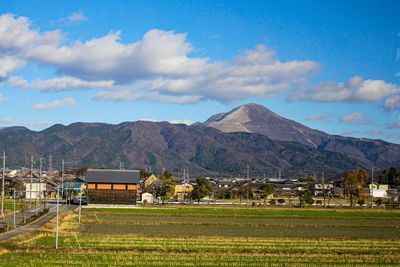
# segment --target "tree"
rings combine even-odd
[[[299,192],[299,198],[300,206],[301,208],[304,204],[308,204],[310,205],[314,203],[314,201],[312,197],[311,191],[307,188],[307,189],[300,191]]]
[[[266,203],[268,196],[275,193],[275,189],[272,184],[266,184],[261,187],[261,188],[264,199],[264,204]]]
[[[400,185],[400,174],[397,170],[396,168],[392,167],[388,170],[387,174],[388,184],[392,186],[396,186]]]
[[[365,184],[367,178],[367,174],[365,170],[361,168],[359,168],[356,170],[350,171],[345,174],[342,178],[345,190],[345,195],[350,196],[350,201],[352,207],[353,205],[353,200],[359,198],[361,194],[363,188]]]
[[[197,178],[196,180],[196,184],[193,189],[192,194],[192,198],[198,200],[199,203],[202,198],[203,198],[210,195],[212,193],[212,189],[211,185],[207,179],[203,178]]]
[[[170,172],[165,171],[161,177],[151,185],[151,189],[149,191],[153,194],[158,198],[160,197],[162,201],[163,205],[166,199],[167,200],[168,200],[172,198],[175,192],[175,188],[176,182],[174,178],[172,176]]]

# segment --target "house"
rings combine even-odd
[[[188,198],[193,190],[194,187],[193,184],[185,181],[181,183],[176,185],[175,186],[175,196],[178,201]]]
[[[154,174],[152,174],[143,181],[143,189],[147,189],[151,187],[155,182],[159,180]]]
[[[87,198],[88,204],[115,204],[136,205],[136,202],[138,187],[140,180],[140,174],[139,170],[121,170],[99,169],[88,169],[86,174],[87,192]]]
[[[310,183],[308,183],[309,190],[310,190],[313,196],[318,197],[326,196],[333,196],[334,194],[334,187],[333,183],[323,183],[325,184],[312,182]]]
[[[35,199],[48,197],[52,197],[51,193],[55,191],[57,186],[54,182],[46,180],[41,180],[39,183],[39,179],[35,178],[31,184],[30,180],[26,179],[25,180],[24,184],[25,190],[25,198],[28,199]]]
[[[371,196],[377,198],[388,198],[387,191],[389,188],[387,184],[382,184],[374,183],[368,185],[369,189],[369,196]]]
[[[143,192],[141,195],[141,201],[144,203],[153,204],[154,202],[154,198],[153,194],[152,194],[148,192]]]

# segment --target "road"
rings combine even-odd
[[[39,228],[45,224],[56,216],[56,204],[49,204],[49,212],[45,215],[34,221],[24,226],[20,226],[20,227],[14,230],[8,231],[4,233],[0,234],[0,242],[5,241],[6,241],[19,235],[27,234],[28,233]],[[61,215],[61,213],[66,211],[67,210],[72,210],[76,208],[76,206],[69,206],[67,209],[64,204],[60,204],[59,210]],[[21,221],[22,221],[22,215],[18,214],[17,219],[17,223]],[[8,221],[12,226],[13,224],[13,219],[11,216],[9,219],[8,217]],[[35,212],[35,210],[31,210],[28,212]]]

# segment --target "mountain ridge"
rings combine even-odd
[[[263,106],[254,103],[237,107],[226,113],[219,113],[218,117],[212,116],[202,124],[204,125],[218,129],[224,132],[243,132],[243,128],[246,132],[262,134],[274,140],[298,142],[314,148],[344,154],[361,162],[366,165],[371,167],[375,165],[383,167],[392,165],[397,166],[400,164],[400,145],[377,139],[346,137],[338,135],[332,135],[319,130],[313,129],[297,122],[280,116]]]
[[[333,175],[358,166],[362,163],[336,153],[314,149],[295,142],[275,141],[263,135],[248,133],[225,133],[211,127],[200,126],[189,126],[181,124],[171,124],[167,122],[150,122],[138,121],[136,122],[126,122],[114,125],[97,123],[74,123],[67,126],[57,125],[38,132],[26,131],[0,131],[0,150],[8,151],[8,166],[28,166],[31,154],[34,158],[53,156],[53,162],[63,160],[76,162],[76,166],[88,166],[100,168],[117,168],[121,161],[128,168],[145,168],[151,166],[159,171],[163,168],[171,170],[175,173],[181,173],[183,169],[190,170],[191,175],[212,175],[218,174],[245,175],[245,170],[249,164],[253,173],[264,174],[272,176],[277,174],[279,170],[284,170],[286,176],[295,177],[299,175],[305,175],[315,171]]]
[[[77,122],[67,125],[57,124],[40,131],[33,131],[23,127],[10,127],[0,130],[0,149],[7,152],[8,165],[17,167],[28,166],[31,155],[35,158],[53,156],[54,160],[64,159],[75,162],[77,166],[88,166],[100,168],[118,168],[120,161],[128,168],[146,168],[150,166],[154,169],[168,169],[178,173],[185,169],[190,170],[191,174],[212,175],[217,174],[244,175],[248,165],[255,174],[276,175],[280,169],[289,177],[311,174],[315,172],[323,172],[327,175],[335,175],[357,167],[383,169],[393,166],[400,166],[400,145],[392,144],[381,140],[363,139],[332,135],[316,130],[279,116],[266,108],[255,103],[245,106],[240,106],[229,112],[216,114],[210,117],[206,122],[193,125],[173,124],[166,122],[151,122],[147,121],[125,122],[117,124]],[[225,124],[221,131],[214,126],[221,126],[221,122]],[[312,144],[307,139],[313,140]],[[267,135],[272,133],[272,137]]]

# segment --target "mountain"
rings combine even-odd
[[[221,113],[211,116],[204,124],[220,130],[224,132],[242,132],[257,133],[265,135],[274,140],[289,141],[298,142],[311,147],[317,148],[319,144],[326,140],[329,135],[320,131],[311,129],[297,122],[281,117],[265,107],[257,104],[248,104],[246,105],[240,106],[226,113]]]
[[[294,177],[298,175],[324,171],[328,175],[334,175],[363,164],[359,161],[337,153],[315,148],[296,142],[274,140],[262,134],[241,132],[226,133],[204,125],[189,126],[181,124],[172,124],[165,122],[139,122],[127,122],[116,125],[100,123],[74,123],[67,126],[58,124],[38,132],[26,129],[13,127],[7,128],[0,131],[0,150],[5,150],[7,154],[7,165],[14,167],[29,166],[29,160],[32,154],[36,160],[41,157],[48,158],[51,154],[53,158],[53,167],[59,166],[61,159],[74,163],[73,166],[88,166],[100,168],[117,168],[122,161],[126,168],[145,168],[149,166],[159,170],[163,168],[170,170],[179,175],[185,167],[192,176],[220,174],[245,175],[247,166],[249,166],[252,174],[266,175],[271,176],[277,174],[278,170],[283,170],[284,177]]]
[[[238,132],[256,133],[264,135],[274,140],[299,142],[304,145],[324,151],[329,151],[342,154],[361,162],[366,166],[374,166],[380,168],[387,168],[391,166],[400,166],[400,145],[386,142],[382,140],[375,140],[363,138],[356,138],[333,135],[317,130],[313,129],[291,120],[281,117],[265,107],[257,104],[247,104],[236,108],[226,113],[220,113],[212,116],[206,121],[203,124],[220,130],[227,133]]]

